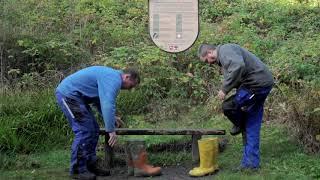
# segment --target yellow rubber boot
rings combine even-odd
[[[212,141],[213,145],[214,149],[213,147],[214,155],[213,153],[212,163],[215,168],[215,171],[219,169],[217,162],[217,158],[219,151],[219,139],[217,138],[205,138],[207,139],[202,139],[200,140]],[[199,169],[202,166],[193,168],[193,170]],[[200,150],[200,144],[199,146],[199,152]],[[201,162],[201,157],[200,159]],[[201,156],[201,154],[199,155]],[[198,143],[199,145],[199,142]],[[207,159],[207,156],[206,157]]]
[[[207,175],[213,173],[217,170],[218,170],[217,160],[218,150],[218,138],[206,138],[198,141],[200,158],[200,167],[193,168],[190,172],[189,170],[189,175],[192,176],[198,177]]]

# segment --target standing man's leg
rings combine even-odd
[[[82,110],[84,118],[87,119],[90,124],[90,131],[86,131],[89,136],[89,138],[87,142],[87,149],[86,147],[87,154],[87,158],[86,165],[89,171],[99,176],[109,176],[111,171],[100,168],[99,167],[97,161],[96,150],[98,142],[99,136],[99,126],[93,114],[93,112],[90,106],[89,105],[85,105],[85,107],[83,111]]]
[[[80,100],[75,100],[64,97],[61,93],[57,92],[56,95],[57,101],[64,114],[67,118],[70,125],[75,135],[75,137],[72,146],[70,173],[71,175],[80,174],[87,174],[90,179],[93,175],[88,171],[87,164],[89,159],[95,159],[95,148],[98,137],[96,135],[98,131],[97,123],[92,113],[87,109],[87,105]]]
[[[264,103],[268,95],[271,90],[271,87],[267,88],[262,88],[256,95],[255,93],[254,105],[248,109],[247,114],[247,119],[245,123],[245,140],[243,152],[243,156],[241,164],[242,169],[243,168],[259,168],[260,166],[260,133],[263,116],[263,111]]]
[[[99,126],[93,114],[91,107],[88,105],[86,105],[86,108],[88,112],[88,118],[92,119],[92,126],[93,128],[91,132],[90,133],[91,138],[90,141],[90,146],[88,154],[88,164],[95,164],[97,159],[96,154],[96,150],[99,138]]]
[[[73,133],[75,133],[75,138],[73,142],[72,148],[71,165],[70,169],[71,174],[78,174],[85,173],[89,171],[87,165],[87,164],[90,159],[90,154],[92,146],[91,141],[92,143],[92,133],[88,131],[78,131]],[[74,172],[78,172],[79,173],[74,173]]]
[[[243,156],[241,164],[241,167],[246,168],[259,168],[260,164],[260,152],[259,148],[260,144],[260,131],[262,122],[263,110],[263,104],[259,103],[261,104],[256,104],[248,113],[248,117],[246,122],[245,125],[245,134],[242,134],[245,136],[245,140],[243,152]]]

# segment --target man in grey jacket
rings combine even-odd
[[[232,135],[236,135],[242,132],[245,137],[242,162],[239,169],[258,169],[260,166],[260,152],[259,148],[260,144],[260,132],[263,115],[263,108],[265,100],[271,90],[274,83],[273,76],[264,63],[252,53],[236,44],[227,44],[216,46],[208,44],[201,44],[198,50],[198,55],[201,60],[202,61],[209,64],[215,64],[221,67],[223,71],[224,81],[218,93],[218,98],[225,101],[222,104],[224,113],[234,125],[234,126],[230,132]],[[237,88],[236,93],[225,100],[225,96],[234,88]]]

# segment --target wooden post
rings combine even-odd
[[[198,140],[201,139],[201,134],[196,134],[192,135],[192,159],[193,163],[198,164],[200,159],[199,154]]]
[[[108,140],[109,142],[109,134],[107,133],[105,133],[105,164],[107,169],[111,169],[113,165],[113,156],[114,156],[113,152],[113,148],[109,145]]]

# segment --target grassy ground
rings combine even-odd
[[[237,166],[241,160],[242,144],[241,137],[232,137],[227,135],[230,142],[225,152],[219,154],[219,164],[222,170],[215,176],[215,179],[315,179],[320,178],[320,157],[303,153],[302,149],[288,136],[285,130],[277,125],[264,124],[262,129],[261,154],[262,169],[258,173],[248,172],[234,173],[230,170]],[[15,157],[15,165],[12,169],[1,170],[0,179],[68,179],[69,153],[69,149],[56,149],[49,152],[29,155],[20,155]],[[178,121],[171,121],[161,122],[152,125],[147,123],[138,125],[142,127],[198,127],[207,128],[228,129],[230,124],[220,116],[217,116],[205,121],[200,118],[199,122],[190,122],[190,118],[183,117]],[[150,154],[150,161],[154,164],[165,166],[183,166],[186,164],[190,164],[191,160],[190,152],[183,151],[181,152],[162,152]],[[185,141],[190,137],[182,136],[144,136],[148,145],[165,142],[180,141]],[[121,141],[128,137],[120,137]],[[188,172],[180,172],[185,174]],[[212,176],[207,178],[212,179]]]

